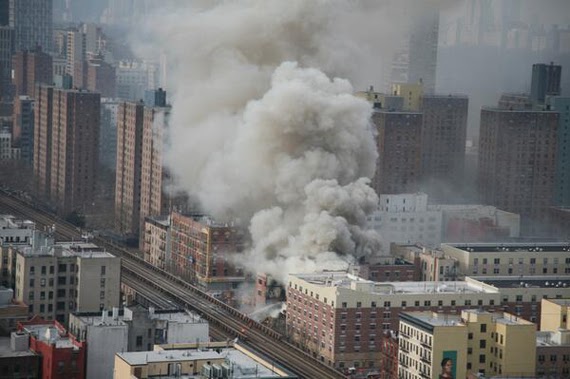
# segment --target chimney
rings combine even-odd
[[[112,310],[112,319],[114,320],[118,320],[118,318],[119,308],[117,307],[113,307]]]

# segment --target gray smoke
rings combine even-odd
[[[165,48],[174,78],[169,140],[166,164],[183,189],[199,200],[201,207],[218,218],[248,220],[253,246],[241,258],[253,272],[266,272],[282,282],[288,273],[343,268],[357,257],[377,252],[380,247],[377,235],[365,229],[366,216],[376,208],[378,200],[367,179],[373,175],[377,155],[370,119],[371,105],[353,96],[354,89],[347,80],[328,76],[356,71],[351,55],[358,57],[362,49],[341,32],[347,29],[345,24],[340,28],[343,12],[365,12],[348,1],[334,0],[251,1],[221,2],[210,8],[180,9],[179,13],[157,16],[145,35],[153,47],[153,36]]]

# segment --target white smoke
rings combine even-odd
[[[377,154],[370,121],[371,105],[353,96],[353,88],[347,80],[331,78],[321,71],[343,74],[354,69],[351,53],[357,58],[358,46],[335,29],[336,22],[342,19],[342,12],[352,9],[349,1],[333,0],[245,0],[236,2],[222,1],[209,8],[184,10],[155,18],[147,34],[168,47],[166,51],[174,78],[169,141],[170,145],[165,158],[170,171],[188,193],[198,199],[202,208],[218,218],[250,220],[252,247],[242,257],[253,272],[266,272],[282,282],[289,272],[306,272],[325,269],[342,269],[357,257],[379,251],[379,241],[375,234],[364,229],[367,215],[376,208],[378,200],[367,179],[373,175]]]

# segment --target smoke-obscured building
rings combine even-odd
[[[520,214],[523,233],[539,233],[543,229],[547,219],[547,210],[554,200],[559,120],[559,114],[553,111],[517,110],[484,107],[481,112],[479,151],[479,164],[478,189],[484,203],[492,205],[504,210]]]
[[[557,141],[556,166],[556,171],[554,179],[555,184],[555,194],[554,205],[570,207],[570,149],[567,147],[570,146],[570,97],[553,96],[547,98],[547,105],[551,110],[559,113],[559,123]]]
[[[442,191],[434,191],[439,187],[458,186],[462,181],[465,165],[465,151],[468,109],[468,100],[467,96],[451,95],[426,95],[422,97],[421,109],[423,113],[422,142],[422,182],[429,188],[434,190],[432,196],[436,196]],[[438,199],[442,201],[446,199]]]
[[[104,61],[103,56],[99,55],[87,61],[87,81],[86,86],[90,91],[99,92],[103,98],[114,98],[116,95],[116,78],[115,67]]]
[[[413,193],[418,190],[421,173],[421,131],[423,120],[423,113],[412,112],[381,110],[375,110],[372,119],[377,131],[376,139],[379,156],[377,162],[375,176],[373,180],[373,187],[377,194]]]

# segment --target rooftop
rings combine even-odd
[[[16,217],[12,215],[4,214],[0,214],[0,227],[3,229],[34,229],[35,223],[29,220],[21,219]]]
[[[72,241],[68,242],[58,242],[52,245],[45,246],[45,245],[35,249],[31,246],[27,246],[20,249],[20,253],[27,257],[38,256],[52,256],[69,257],[92,258],[116,258],[113,254],[102,250],[96,244],[79,241]]]
[[[570,330],[560,330],[556,331],[540,331],[536,332],[536,343],[537,347],[551,346],[553,347],[566,346],[570,347]]]
[[[403,320],[407,321],[411,321],[415,319],[414,321],[418,321],[423,324],[429,325],[433,327],[440,326],[463,326],[462,320],[460,316],[455,314],[440,313],[434,312],[429,312],[402,312],[400,315]]]
[[[132,312],[135,308],[116,309],[116,316],[113,316],[113,311],[109,310],[105,310],[101,312],[89,312],[75,313],[74,315],[86,324],[96,326],[111,326],[126,325],[127,322],[132,320]],[[205,323],[206,321],[196,314],[185,310],[176,309],[156,310],[150,307],[148,311],[144,308],[140,307],[144,312],[148,312],[148,318],[156,320],[165,320],[174,323],[184,323],[188,324],[193,323]]]
[[[491,253],[502,252],[557,252],[566,251],[570,252],[570,242],[550,242],[530,243],[526,243],[469,243],[468,244],[462,243],[445,243],[441,245],[451,246],[467,252],[487,252]]]
[[[117,355],[130,365],[144,365],[148,363],[189,361],[215,359],[228,361],[232,363],[233,373],[232,378],[238,379],[257,378],[277,378],[282,376],[274,371],[271,367],[267,367],[237,349],[231,348],[215,349],[219,352],[210,349],[206,350],[187,349],[173,350],[163,350],[144,352],[135,352],[117,353]],[[194,376],[186,376],[189,378],[194,378]]]
[[[290,274],[293,276],[309,283],[323,287],[337,287],[351,289],[361,292],[368,292],[372,294],[423,294],[430,293],[451,294],[464,293],[462,294],[491,293],[497,293],[498,291],[479,284],[467,281],[450,281],[445,283],[432,281],[387,282],[376,282],[364,279],[345,272],[319,272],[321,273],[299,274]]]
[[[24,325],[24,330],[29,333],[33,335],[36,339],[41,341],[47,344],[55,344],[56,348],[60,349],[67,348],[79,349],[79,347],[73,343],[72,339],[68,335],[64,335],[61,330],[57,328],[52,324],[40,324],[32,325],[34,324]]]
[[[480,276],[476,277],[469,277],[483,283],[491,285],[498,288],[570,288],[570,277],[566,276],[526,276],[518,278],[511,276]]]

